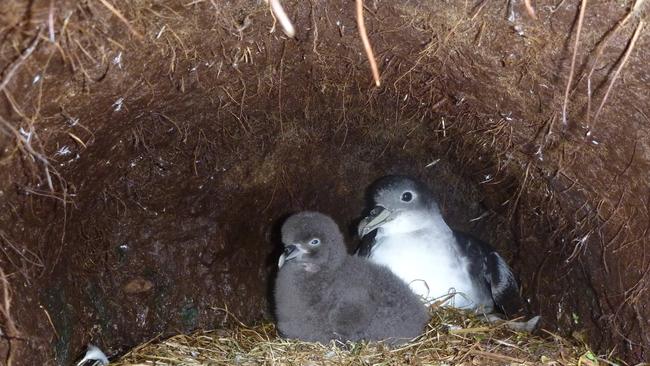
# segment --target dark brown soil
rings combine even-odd
[[[364,206],[364,190],[374,179],[389,173],[413,174],[430,184],[441,201],[450,225],[490,241],[510,260],[534,311],[543,315],[547,329],[584,340],[601,352],[612,351],[630,363],[649,358],[650,328],[648,232],[650,225],[650,146],[649,37],[644,29],[627,60],[623,55],[646,8],[632,9],[633,1],[589,1],[568,106],[568,125],[563,125],[561,113],[577,26],[578,1],[535,1],[538,19],[531,19],[517,0],[512,21],[505,1],[436,2],[366,2],[366,22],[382,75],[382,86],[375,89],[356,28],[353,1],[283,1],[299,33],[289,40],[274,23],[266,3],[245,1],[110,1],[128,22],[128,26],[100,1],[8,1],[0,10],[0,243],[0,264],[10,293],[0,293],[4,343],[0,349],[8,365],[69,364],[91,341],[113,356],[155,336],[221,326],[230,319],[225,309],[246,323],[270,317],[267,297],[277,258],[277,226],[289,212],[311,208],[331,215],[347,230],[352,247],[354,224]],[[612,78],[616,81],[597,121],[595,113]],[[587,96],[588,75],[594,65],[591,102]],[[631,11],[633,15],[621,28],[615,25]],[[597,46],[609,41],[597,61]]]

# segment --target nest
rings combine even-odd
[[[406,345],[392,349],[380,343],[343,343],[332,342],[327,345],[279,338],[272,322],[250,327],[238,322],[228,329],[198,331],[188,335],[180,334],[163,341],[153,340],[133,349],[114,364],[122,366],[133,365],[328,365],[342,364],[367,365],[424,365],[428,364],[471,365],[502,365],[506,364],[529,365],[584,365],[615,364],[606,356],[598,356],[584,344],[544,331],[537,335],[513,331],[503,324],[495,325],[484,322],[476,314],[452,308],[439,308],[432,312],[432,318],[424,334]]]

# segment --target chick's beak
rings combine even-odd
[[[294,245],[290,245],[286,246],[282,255],[280,256],[278,264],[278,268],[280,268],[287,262],[294,259],[300,255],[301,251]]]

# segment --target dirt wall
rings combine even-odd
[[[580,1],[534,2],[535,20],[521,2],[367,2],[365,19],[381,72],[382,86],[375,88],[357,30],[352,1],[282,1],[298,31],[294,40],[285,36],[263,1],[37,1],[9,1],[0,12],[0,167],[0,233],[4,284],[3,319],[4,355],[17,364],[68,364],[91,340],[113,356],[155,336],[219,326],[234,316],[248,323],[269,316],[267,294],[277,255],[277,225],[288,212],[313,208],[331,214],[347,230],[352,247],[353,222],[362,213],[364,188],[382,174],[401,173],[416,175],[431,184],[451,225],[492,242],[511,262],[535,311],[543,315],[547,329],[576,337],[631,362],[647,359],[650,330],[647,287],[650,265],[647,250],[650,146],[648,38],[643,26],[647,11],[643,1],[590,1],[585,10],[573,69],[571,65],[579,20]],[[565,91],[570,73],[573,77],[565,103]]]

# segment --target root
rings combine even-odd
[[[534,19],[537,19],[536,13],[534,8],[531,3],[531,0],[524,0],[524,4],[527,11],[530,17]]]
[[[37,267],[42,269],[45,267],[43,259],[36,253],[26,247],[22,247],[11,241],[6,233],[2,230],[0,230],[0,241],[3,245],[0,247],[1,251],[4,255],[9,263],[15,267],[24,277],[27,283],[30,284],[29,269],[30,266]]]
[[[610,41],[627,22],[631,19],[634,14],[638,13],[640,6],[645,0],[637,0],[629,13],[621,20],[617,23],[615,27],[608,32],[595,50],[595,56],[588,74],[587,77],[587,112],[586,116],[587,120],[587,128],[589,133],[591,111],[592,83],[592,77],[602,56],[605,49],[608,45]]]
[[[14,320],[11,314],[11,303],[10,284],[4,271],[0,266],[0,281],[2,284],[2,297],[0,300],[0,315],[2,315],[3,321],[3,337],[8,340],[9,344],[6,362],[6,366],[11,366],[13,362],[14,345],[16,341],[20,339],[20,333],[17,328]]]
[[[0,132],[3,132],[9,136],[13,136],[16,140],[20,150],[27,155],[31,156],[34,161],[38,161],[42,163],[45,174],[48,187],[53,194],[55,191],[52,176],[49,170],[58,178],[60,182],[63,182],[62,178],[56,169],[51,166],[47,157],[35,150],[31,143],[34,132],[33,127],[28,130],[30,131],[18,131],[7,121],[4,118],[0,117],[0,126],[5,129],[0,128]]]
[[[271,12],[274,18],[274,24],[276,19],[282,27],[286,35],[291,38],[294,38],[296,33],[295,28],[281,4],[279,0],[268,0],[271,10]]]
[[[574,45],[573,54],[571,64],[570,72],[565,91],[562,112],[562,121],[564,126],[567,126],[568,123],[567,118],[567,110],[568,100],[570,89],[573,79],[575,71],[575,65],[582,26],[583,24],[585,9],[586,11],[587,0],[581,0],[580,13],[579,11],[578,23],[576,31],[576,39]]]
[[[134,34],[138,39],[142,40],[144,37],[136,30],[133,27],[130,23],[119,10],[114,7],[108,0],[97,0],[116,16],[126,25],[130,32]]]
[[[596,113],[594,117],[592,128],[594,127],[606,102],[615,82],[616,82],[622,69],[625,65],[640,35],[642,29],[645,23],[642,19],[638,25],[632,37],[623,57],[614,74],[609,84],[601,102]]]
[[[48,15],[48,25],[49,39],[52,43],[56,43],[55,31],[54,26],[54,17],[55,13],[54,0],[50,0]]]
[[[358,27],[360,35],[367,57],[369,61],[374,81],[376,86],[379,87],[380,85],[380,78],[378,68],[371,45],[367,35],[367,31],[365,25],[363,15],[363,0],[356,0],[356,14]]]
[[[13,77],[16,72],[22,65],[25,61],[34,51],[38,47],[40,40],[42,30],[39,29],[37,34],[31,42],[27,49],[23,52],[13,65],[10,66],[5,75],[0,83],[0,91],[4,90]]]
[[[313,51],[319,58],[323,56],[317,51],[318,37],[318,26],[315,18],[314,11],[314,7],[313,2],[310,2],[311,6],[311,17],[312,25],[314,29],[313,36]]]

